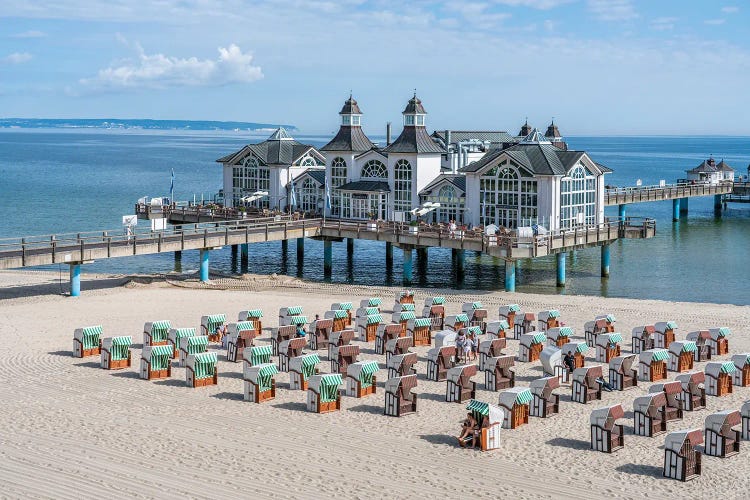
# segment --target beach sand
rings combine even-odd
[[[704,456],[702,476],[688,483],[662,478],[664,435],[651,438],[632,436],[632,399],[647,392],[648,382],[626,392],[604,392],[602,401],[585,405],[571,402],[569,385],[561,386],[561,414],[549,419],[531,418],[528,426],[501,432],[501,449],[486,453],[459,448],[455,442],[466,405],[445,402],[446,383],[426,381],[426,347],[413,349],[419,354],[418,413],[399,418],[383,416],[384,356],[374,354],[374,343],[360,343],[363,358],[379,361],[378,394],[362,399],[342,397],[342,411],[320,415],[305,411],[306,393],[288,390],[288,373],[277,375],[277,399],[260,405],[242,401],[242,364],[225,362],[225,351],[212,344],[220,359],[218,386],[196,389],[185,388],[185,368],[173,368],[171,379],[146,382],[137,377],[144,321],[170,319],[174,326],[199,327],[201,314],[225,313],[232,322],[241,309],[263,308],[264,333],[258,344],[267,344],[281,306],[302,305],[309,319],[328,310],[331,303],[381,295],[388,318],[397,289],[304,283],[290,278],[216,281],[220,287],[234,282],[235,290],[204,289],[198,284],[144,279],[137,283],[122,277],[84,275],[83,295],[77,299],[61,296],[57,273],[1,272],[0,277],[0,369],[3,375],[0,387],[0,496],[72,498],[109,496],[159,498],[179,497],[320,498],[408,498],[419,497],[610,498],[743,496],[737,488],[746,484],[750,466],[745,442],[739,455],[725,460]],[[447,298],[447,314],[460,312],[463,301],[482,300],[494,321],[499,304],[519,303],[525,311],[560,309],[561,319],[583,339],[583,323],[607,312],[617,316],[616,330],[624,334],[623,353],[629,353],[632,327],[671,319],[678,323],[677,339],[696,329],[728,325],[732,330],[731,353],[750,351],[750,307],[589,297],[453,291],[439,291]],[[133,368],[116,371],[100,370],[98,357],[71,358],[73,329],[93,324],[103,324],[104,336],[129,335],[133,336]],[[597,407],[619,403],[625,408],[625,448],[611,455],[589,451],[589,414]],[[713,411],[739,407],[750,398],[750,388],[737,388],[729,398],[708,397],[708,410],[686,412],[683,422],[669,423],[669,430],[703,427],[704,417]],[[543,376],[540,363],[517,363],[515,368],[518,387]],[[477,373],[477,399],[497,404],[497,393],[484,390],[484,373]],[[418,310],[433,291],[417,290]],[[321,371],[330,371],[330,363],[321,349]],[[507,354],[517,354],[518,341],[509,340]],[[590,349],[586,364],[593,364],[594,351]]]

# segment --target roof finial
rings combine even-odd
[[[351,100],[353,96],[352,90],[350,88],[350,95],[349,99]]]
[[[552,118],[551,125],[554,126],[554,115]]]
[[[525,125],[529,126],[528,125],[528,117],[525,117]]]
[[[416,98],[416,88],[414,88],[414,93],[413,97]]]

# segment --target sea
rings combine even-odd
[[[172,168],[175,174],[174,191],[176,200],[210,199],[221,187],[221,167],[215,160],[249,143],[261,141],[271,134],[268,129],[258,130],[256,124],[209,122],[162,123],[114,120],[82,124],[67,120],[62,124],[40,120],[30,124],[0,122],[0,238],[102,230],[121,231],[122,215],[131,214],[139,197],[169,195]],[[750,205],[731,204],[717,216],[711,197],[689,199],[689,214],[673,224],[671,201],[628,205],[626,215],[656,219],[657,237],[647,240],[621,240],[612,245],[610,278],[600,278],[600,253],[598,248],[567,252],[567,286],[556,288],[554,257],[519,261],[516,291],[551,294],[566,294],[750,305]],[[662,180],[673,182],[708,157],[723,159],[745,176],[750,162],[750,137],[676,137],[672,136],[566,137],[570,148],[587,151],[594,160],[615,170],[607,178],[607,185],[656,185]],[[463,276],[459,277],[448,249],[431,249],[426,260],[416,257],[413,285],[421,287],[490,290],[504,290],[504,261],[468,251]],[[348,257],[345,243],[334,243],[331,282],[401,286],[401,252],[395,250],[393,267],[386,267],[383,242],[356,241],[353,255]],[[288,274],[312,281],[323,281],[323,242],[306,240],[304,259],[298,262],[294,241],[284,255],[279,242],[250,245],[250,268],[254,274]],[[170,253],[98,261],[81,267],[84,273],[142,274],[175,272],[174,255]],[[211,253],[211,270],[228,274],[240,273],[239,264],[228,247]],[[198,270],[198,251],[185,251],[178,271],[189,274]],[[319,147],[330,137],[294,133],[296,139]],[[65,281],[67,267],[55,265],[41,269],[58,271]],[[617,215],[617,207],[608,207],[607,215]]]

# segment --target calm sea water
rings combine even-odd
[[[115,130],[0,130],[0,237],[120,228],[121,215],[131,213],[137,197],[168,194],[171,167],[176,171],[175,198],[185,200],[212,194],[221,187],[220,165],[213,160],[263,138],[230,131],[206,132]],[[690,215],[674,225],[671,221],[671,201],[629,205],[627,215],[656,217],[657,237],[646,241],[620,241],[612,246],[610,279],[600,279],[598,248],[568,253],[566,289],[555,288],[554,258],[520,262],[517,277],[517,291],[527,292],[580,294],[687,301],[750,304],[750,205],[732,205],[717,219],[711,197],[690,199]],[[606,182],[618,185],[633,185],[638,177],[646,184],[656,184],[661,179],[673,181],[711,154],[745,173],[750,159],[750,138],[702,137],[569,137],[570,147],[587,151],[595,160],[615,169]],[[415,284],[422,286],[499,290],[504,288],[503,262],[467,253],[464,279],[458,282],[449,250],[433,249],[427,261],[416,260]],[[334,282],[398,285],[401,281],[401,255],[395,250],[393,269],[386,269],[382,243],[357,241],[353,258],[348,259],[345,244],[334,244]],[[251,271],[259,273],[284,273],[312,280],[322,280],[322,242],[306,241],[304,262],[297,262],[293,241],[285,258],[278,243],[251,245]],[[84,266],[84,271],[120,273],[162,273],[174,270],[173,254],[112,259]],[[229,247],[212,253],[211,268],[224,272],[239,272],[238,262],[233,262]],[[183,253],[182,272],[197,270],[198,252]],[[298,136],[300,140],[321,146],[328,138]],[[616,215],[617,207],[610,207],[606,213]]]

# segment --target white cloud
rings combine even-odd
[[[734,6],[726,6],[721,9],[722,14],[723,13],[735,13],[739,12],[740,9],[738,7]]]
[[[19,38],[23,39],[30,38],[42,38],[47,36],[47,34],[41,31],[35,30],[31,30],[11,35],[8,35],[12,38]]]
[[[195,57],[181,58],[157,54],[147,55],[140,46],[135,45],[139,53],[137,60],[125,60],[119,64],[100,70],[95,77],[82,79],[79,82],[85,87],[97,90],[139,89],[143,88],[158,89],[198,86],[221,86],[234,83],[251,83],[264,77],[261,68],[253,64],[253,55],[244,52],[236,45],[232,44],[228,48],[218,47],[219,56],[217,60],[199,59]]]
[[[0,63],[7,64],[19,64],[24,63],[32,59],[32,54],[25,52],[22,53],[16,52],[8,55],[0,59]]]
[[[574,0],[493,0],[495,3],[514,7],[517,6],[521,6],[533,8],[541,10],[546,10],[558,7],[565,4],[571,3]]]
[[[673,29],[677,18],[673,17],[663,17],[652,20],[650,24],[652,29],[659,31],[667,31]]]
[[[726,21],[726,19],[712,19],[704,21],[704,24],[709,25],[721,25],[725,23]]]
[[[599,19],[605,21],[624,21],[634,19],[639,17],[631,0],[588,0],[588,9]]]

